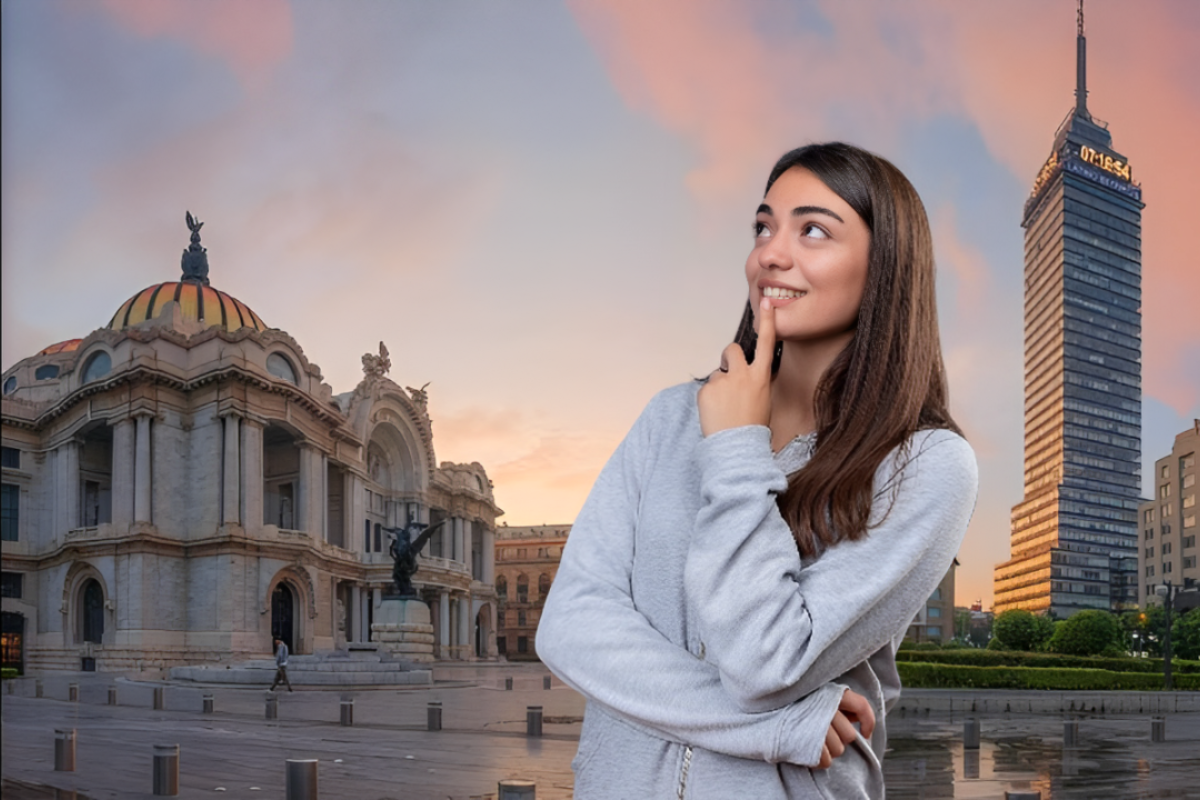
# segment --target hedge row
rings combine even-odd
[[[1161,675],[1142,673],[1118,672],[1096,669],[1059,669],[1001,666],[990,667],[949,665],[945,664],[898,662],[897,666],[904,686],[910,688],[1030,689],[1039,690],[1125,690],[1148,691],[1163,689],[1163,679]],[[1200,674],[1185,674],[1174,676],[1174,687],[1178,690],[1200,690]]]
[[[1121,658],[1083,657],[1036,653],[974,649],[954,650],[900,650],[895,657],[898,662],[911,662],[936,663],[967,666],[1000,666],[1079,669],[1096,669],[1126,673],[1163,673],[1163,662],[1162,658]],[[1200,662],[1173,658],[1172,662],[1174,674],[1200,674]]]
[[[14,668],[5,667],[0,669],[0,679],[9,679],[18,677],[18,670]]]

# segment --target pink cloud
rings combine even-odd
[[[293,47],[294,27],[291,9],[287,0],[103,0],[101,6],[121,25],[136,35],[146,38],[171,38],[183,42],[199,52],[225,61],[246,87],[258,88],[265,82],[274,67],[290,55]]]

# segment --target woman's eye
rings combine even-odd
[[[770,232],[765,223],[759,222],[755,222],[753,227],[755,238],[767,238],[770,236]]]
[[[807,223],[802,229],[802,235],[806,237],[820,239],[825,239],[829,238],[828,234],[820,227],[813,223]]]

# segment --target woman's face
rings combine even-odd
[[[751,306],[756,312],[764,295],[775,308],[776,335],[780,341],[814,342],[841,337],[854,329],[866,281],[870,235],[867,225],[850,206],[807,169],[795,167],[782,174],[771,187],[756,214],[754,226],[755,241],[746,263]]]

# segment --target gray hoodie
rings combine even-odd
[[[937,586],[957,552],[975,504],[978,470],[969,444],[948,430],[922,431],[887,457],[876,473],[871,532],[861,541],[845,541],[804,562],[775,504],[789,474],[808,462],[814,437],[800,437],[773,455],[768,428],[750,425],[702,437],[696,402],[698,383],[668,388],[653,399],[603,470],[574,525],[539,624],[536,651],[551,670],[588,699],[574,771],[576,800],[671,798],[690,800],[883,797],[881,760],[886,744],[884,717],[901,691],[893,656],[908,624]],[[873,704],[879,724],[870,742],[861,737],[827,770],[813,769],[841,695],[848,686]]]

